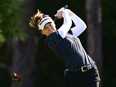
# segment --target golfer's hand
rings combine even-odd
[[[63,18],[62,15],[63,12],[61,11],[59,12],[57,12],[54,16],[58,18],[59,19]]]
[[[73,13],[70,9],[66,9],[63,7],[61,8],[60,8],[54,16],[58,18],[59,19],[63,18],[62,14],[64,10],[68,13],[66,14],[69,14],[70,18],[73,14]]]
[[[73,13],[70,9],[66,9],[66,10],[70,17],[74,14]]]
[[[58,18],[59,19],[63,18],[62,14],[65,9],[63,6],[62,9],[61,7],[58,11],[57,9],[57,12],[54,16]]]

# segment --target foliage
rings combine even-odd
[[[3,0],[1,1],[0,2],[0,10],[1,8],[0,17],[0,45],[2,45],[6,40],[7,42],[7,39],[14,37],[12,36],[17,36],[22,39],[25,37],[25,33],[24,33],[23,29],[19,29],[22,28],[18,25],[20,25],[20,19],[22,15],[20,13],[22,9],[19,9],[20,3],[21,5],[23,1],[21,0]]]
[[[4,41],[5,43],[5,36],[4,38],[3,34],[0,33],[0,47],[3,43]]]

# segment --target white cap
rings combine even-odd
[[[54,24],[54,22],[51,17],[46,17],[42,19],[38,26],[40,30],[43,30],[45,25],[50,22]]]

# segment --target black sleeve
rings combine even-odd
[[[69,30],[68,33],[73,35],[73,34],[72,30]]]

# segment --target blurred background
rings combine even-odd
[[[45,43],[45,37],[43,37],[32,51],[30,55],[24,63],[20,68],[17,73],[22,77],[21,81],[16,82],[12,81],[12,77],[13,73],[18,67],[22,61],[25,55],[29,50],[32,46],[39,38],[41,36],[37,29],[34,29],[29,26],[29,21],[31,17],[32,16],[36,13],[38,8],[41,12],[42,12],[49,15],[54,19],[54,15],[58,9],[62,7],[66,4],[68,5],[71,10],[84,20],[88,27],[87,28],[84,33],[79,36],[81,40],[84,47],[90,56],[93,58],[97,65],[100,72],[101,80],[101,82],[100,87],[116,87],[116,71],[115,69],[116,65],[115,60],[116,62],[116,55],[115,51],[116,47],[116,19],[115,15],[116,11],[116,0],[62,0],[0,0],[0,87],[63,87],[64,61],[58,58],[57,57],[53,52],[51,52]],[[62,20],[56,20],[56,27],[58,28],[62,25]]]

